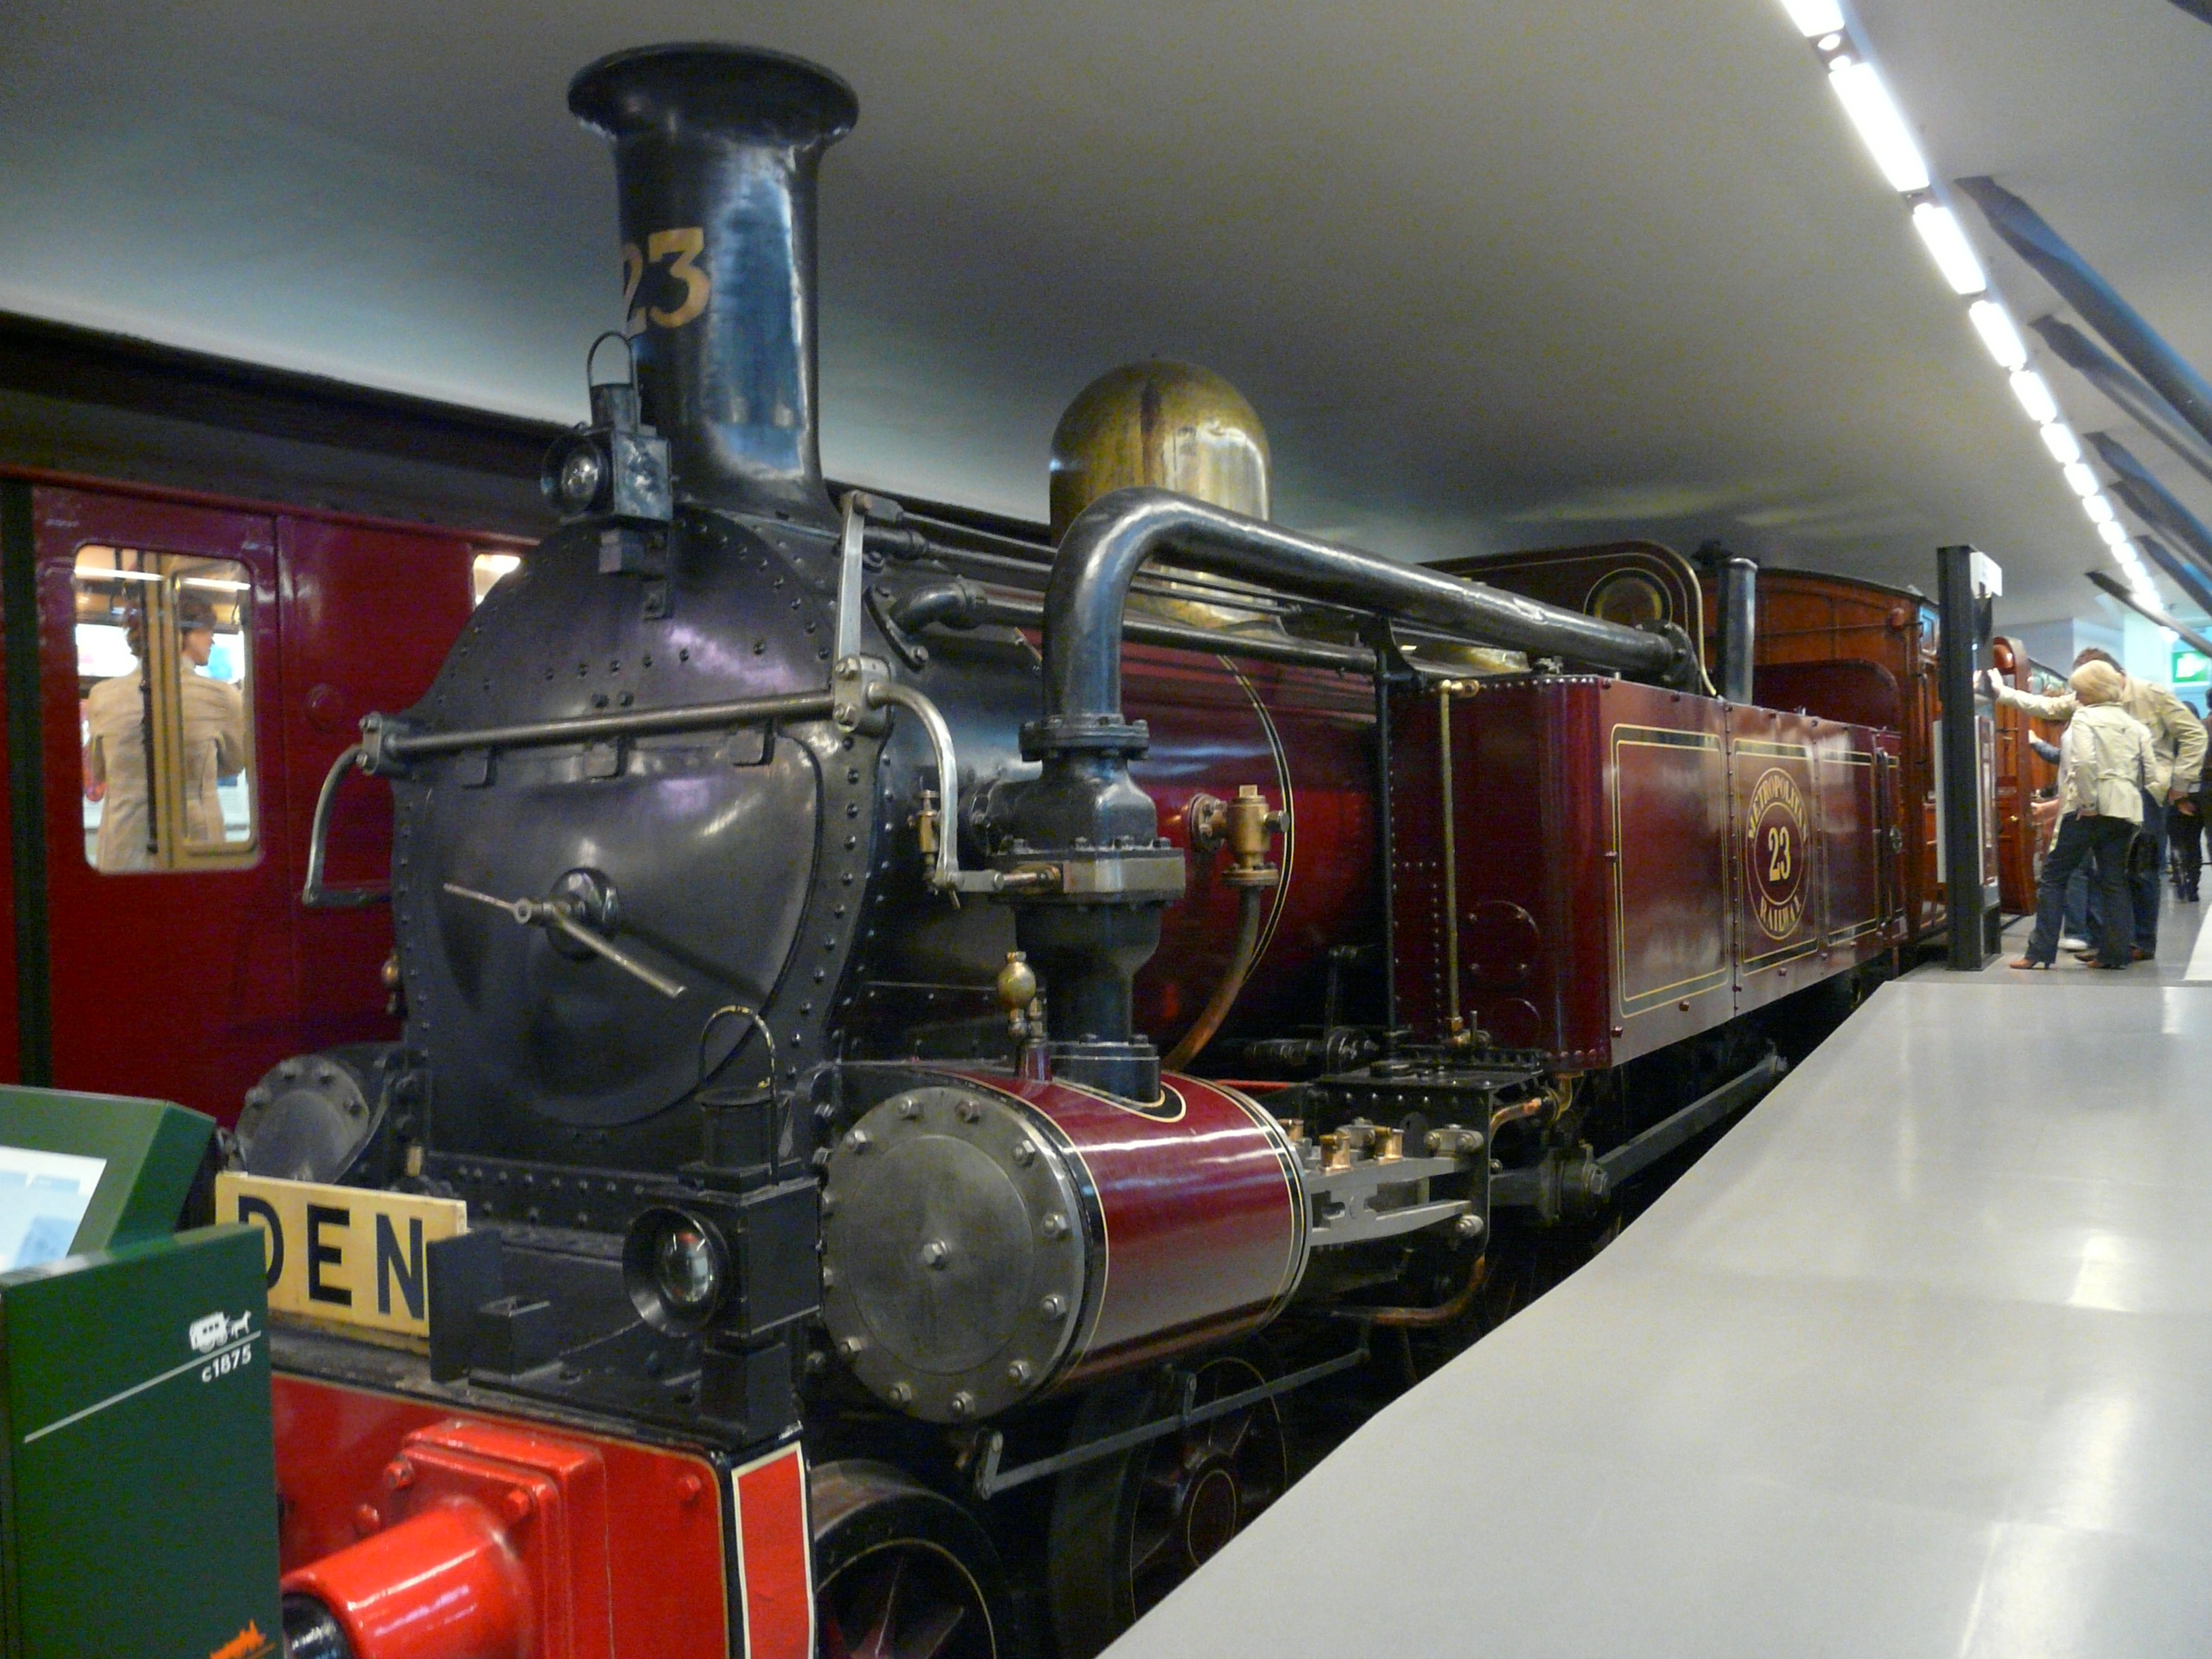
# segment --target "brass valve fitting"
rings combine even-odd
[[[934,790],[923,789],[921,801],[914,820],[916,828],[918,851],[926,864],[936,857],[942,818]]]
[[[1190,846],[1196,853],[1211,854],[1227,845],[1232,860],[1222,878],[1234,886],[1262,887],[1276,885],[1281,872],[1267,862],[1269,842],[1284,829],[1283,814],[1272,811],[1256,785],[1241,785],[1237,799],[1227,803],[1208,793],[1194,794],[1186,806],[1184,817]]]
[[[996,994],[1007,1018],[1010,1034],[1018,1042],[1041,1034],[1042,1009],[1037,1001],[1039,982],[1023,951],[1011,951],[995,981]]]
[[[1283,828],[1282,814],[1271,810],[1256,785],[1242,785],[1237,798],[1226,805],[1227,840],[1233,860],[1224,878],[1233,886],[1272,887],[1280,880],[1280,870],[1267,862],[1269,842]]]

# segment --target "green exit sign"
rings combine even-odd
[[[2172,682],[2176,685],[2212,686],[2212,659],[2191,648],[2178,647],[2172,652]]]

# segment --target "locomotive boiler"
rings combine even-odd
[[[569,104],[615,150],[627,323],[582,427],[548,457],[545,489],[563,522],[477,610],[420,704],[369,720],[323,790],[307,902],[391,905],[404,1040],[282,1066],[251,1095],[239,1129],[245,1167],[263,1176],[410,1190],[465,1202],[471,1230],[432,1249],[425,1355],[373,1364],[332,1338],[295,1344],[286,1366],[513,1418],[602,1425],[739,1462],[797,1443],[811,1463],[823,1650],[879,1613],[863,1567],[902,1548],[935,1590],[949,1653],[1012,1651],[1026,1622],[1070,1659],[1095,1651],[1280,1490],[1285,1397],[1368,1376],[1376,1330],[1464,1340],[1507,1236],[1565,1224],[1771,1082],[1796,993],[1846,982],[1902,937],[1876,781],[1890,736],[1711,696],[1693,611],[1617,621],[1311,538],[1270,522],[1266,440],[1243,399],[1202,371],[1151,363],[1107,375],[1071,410],[1054,444],[1054,542],[822,482],[816,442],[816,172],[858,106],[831,73],[770,52],[691,46],[618,53],[578,76]],[[395,825],[389,894],[326,884],[319,848],[356,773],[388,782]],[[300,1628],[373,1652],[365,1613],[331,1588],[364,1577],[297,1563]]]

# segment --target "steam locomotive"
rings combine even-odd
[[[1055,434],[1053,542],[823,485],[817,453],[813,270],[817,167],[858,110],[835,75],[769,52],[682,46],[617,53],[578,76],[569,104],[616,151],[628,331],[598,347],[592,422],[554,446],[544,484],[563,521],[476,611],[420,703],[368,720],[322,787],[304,896],[320,908],[391,903],[404,1036],[288,1060],[251,1092],[238,1129],[250,1175],[465,1202],[470,1225],[405,1262],[428,1286],[422,1352],[338,1325],[281,1333],[277,1398],[292,1650],[368,1658],[450,1627],[455,1652],[642,1653],[674,1634],[748,1653],[996,1655],[1036,1644],[1087,1659],[1252,1518],[1325,1439],[1469,1339],[1619,1221],[1624,1190],[1755,1099],[1910,940],[1899,732],[1750,701],[1751,591],[1741,568],[1709,572],[1724,696],[1706,676],[1707,580],[1662,548],[1605,549],[1474,567],[1488,581],[1336,547],[1270,523],[1266,438],[1248,404],[1204,371],[1142,363],[1096,382]],[[328,881],[321,848],[357,778],[388,784],[394,825],[389,890]]]

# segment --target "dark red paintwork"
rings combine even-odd
[[[1536,1050],[1568,1072],[1613,1066],[1683,1039],[1869,958],[1899,937],[1873,831],[1881,812],[1880,746],[1869,731],[1616,680],[1559,677],[1491,683],[1475,696],[1407,691],[1393,702],[1394,791],[1400,1017],[1424,1037],[1442,1037],[1450,1010],[1446,926],[1456,926],[1462,1011],[1498,1045]],[[1441,720],[1449,719],[1456,916],[1446,916]]]
[[[1304,1264],[1305,1218],[1285,1137],[1265,1109],[1231,1090],[1187,1076],[1167,1077],[1160,1105],[1147,1110],[1060,1082],[1020,1080],[1001,1074],[963,1072],[963,1080],[1023,1101],[1050,1123],[1088,1176],[1104,1231],[1104,1287],[1077,1335],[1062,1383],[1093,1379],[1189,1346],[1195,1340],[1223,1340],[1263,1323],[1294,1289]]]
[[[1132,775],[1155,799],[1164,835],[1187,849],[1186,806],[1196,792],[1232,799],[1242,784],[1257,785],[1286,825],[1273,852],[1283,878],[1270,898],[1261,953],[1239,997],[1231,1029],[1264,1033],[1280,1022],[1310,1024],[1316,1018],[1324,954],[1331,945],[1368,939],[1373,903],[1372,695],[1368,682],[1322,671],[1204,657],[1133,646],[1124,650],[1125,703],[1131,715],[1149,723],[1152,745]],[[1136,1024],[1167,1049],[1204,1006],[1228,965],[1237,931],[1239,894],[1220,878],[1229,860],[1225,851],[1191,857],[1186,896],[1164,913],[1161,947],[1136,980]]]
[[[727,1508],[721,1474],[712,1462],[695,1453],[474,1413],[280,1372],[273,1380],[283,1565],[291,1574],[375,1534],[406,1510],[403,1494],[392,1482],[392,1467],[410,1437],[422,1434],[461,1447],[514,1436],[545,1443],[564,1468],[591,1462],[603,1537],[587,1540],[602,1562],[613,1656],[728,1652]]]
[[[0,861],[0,1081],[21,1081],[21,1028],[19,1012],[21,987],[18,975],[15,861],[13,856]],[[0,776],[13,778],[9,720],[0,708]],[[4,645],[0,643],[0,658],[4,658]],[[0,614],[4,614],[4,602],[0,602]]]
[[[41,483],[33,489],[44,737],[45,818],[54,1082],[60,1086],[170,1098],[233,1120],[246,1088],[279,1058],[339,1042],[398,1036],[378,974],[391,942],[384,910],[307,912],[298,900],[314,798],[327,769],[369,708],[404,707],[422,694],[468,615],[472,556],[500,544],[436,530],[261,507],[233,508],[137,487]],[[251,869],[103,876],[83,859],[72,576],[76,548],[88,542],[221,557],[247,567],[254,586],[254,628],[249,680],[263,855]],[[389,805],[374,786],[365,786],[342,813],[330,874],[339,881],[381,881],[388,866]],[[10,1041],[0,1058],[12,1075],[18,1051]]]
[[[1735,888],[1735,1006],[1739,1012],[1763,1006],[1820,979],[1830,970],[1821,958],[1824,909],[1814,867],[1814,843],[1821,833],[1822,786],[1815,773],[1809,718],[1759,708],[1730,707],[1727,711],[1733,851],[1737,863]]]

